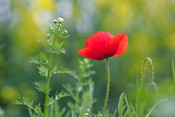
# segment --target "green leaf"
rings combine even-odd
[[[49,98],[48,106],[51,105],[57,101],[64,97],[71,96],[69,94],[62,91],[57,95],[57,93],[54,98],[52,97]]]
[[[124,100],[125,94],[123,93],[120,95],[118,107],[119,113],[119,117],[123,117],[122,116],[126,107],[125,105],[124,107]]]
[[[126,103],[127,109],[124,115],[131,116],[131,114],[132,112],[128,101],[126,96],[126,94],[124,98]]]
[[[136,115],[136,112],[134,107],[131,102],[130,105],[132,112],[133,117],[137,116]]]
[[[32,63],[46,65],[48,65],[48,60],[46,55],[42,52],[40,54],[35,56],[36,57],[31,57],[31,60],[28,62]]]
[[[46,34],[46,37],[44,38],[42,38],[38,41],[41,42],[45,42],[49,44],[50,45],[54,44],[53,43],[53,36],[50,36],[50,34]]]
[[[117,111],[117,109],[115,109],[113,116],[114,117],[116,117]]]
[[[46,93],[51,91],[51,89],[50,89],[48,85],[47,87],[47,84],[43,82],[35,82],[34,84],[36,89],[41,92],[42,92]]]
[[[157,102],[151,109],[146,116],[146,117],[150,117],[149,116],[154,109],[162,102],[164,101],[168,101],[168,99],[166,98],[164,99],[162,99]]]
[[[64,88],[68,91],[71,96],[75,99],[74,96],[75,98],[74,88],[72,88],[70,84],[66,84],[68,85],[63,85]]]
[[[70,73],[71,71],[66,68],[62,67],[60,67],[60,68],[57,72],[57,67],[55,66],[51,72],[51,74],[59,74],[63,73],[61,74],[66,73]]]
[[[66,53],[64,48],[62,48],[62,47],[64,43],[62,42],[60,43],[55,43],[53,47],[54,48],[49,49],[48,52],[51,53],[55,53],[59,55],[61,53]]]
[[[47,77],[48,73],[48,68],[43,65],[41,65],[38,67],[40,75],[43,76]]]
[[[16,104],[20,105],[24,105],[31,109],[32,110],[37,114],[41,116],[43,116],[43,114],[41,110],[40,104],[36,105],[34,105],[33,101],[26,97],[24,97],[20,98],[20,99],[16,101]]]

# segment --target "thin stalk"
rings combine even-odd
[[[33,114],[32,113],[31,107],[30,109],[28,106],[28,109],[30,117],[32,117]]]
[[[174,93],[175,95],[175,71],[174,64],[174,60],[172,58],[172,71],[173,81]]]
[[[57,102],[54,103],[55,111],[54,109],[55,113],[55,117],[57,116],[57,112],[59,111],[57,104]]]
[[[78,91],[76,95],[76,102],[75,107],[76,105],[75,114],[76,116],[79,110],[79,89],[77,87]]]
[[[53,57],[53,53],[51,53],[50,56],[48,70],[47,77],[47,81],[46,84],[48,88],[49,86],[49,82],[50,84],[49,80],[50,82],[50,74],[52,63]],[[47,91],[45,95],[45,100],[44,113],[44,117],[47,117],[47,112],[48,102],[48,98],[49,92]],[[56,38],[54,38],[53,44],[52,48],[53,48],[56,41]]]
[[[106,60],[106,65],[108,77],[107,82],[107,87],[106,98],[103,111],[103,117],[104,117],[105,112],[108,100],[109,94],[110,80],[110,76],[109,65],[109,61],[107,57]]]
[[[53,116],[53,104],[51,104],[50,107],[50,116]]]

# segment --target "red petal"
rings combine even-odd
[[[106,45],[106,53],[105,51],[106,55],[106,56],[110,57],[111,56],[118,56],[124,53],[126,50],[128,43],[128,38],[126,33],[121,33],[117,35],[112,38]]]
[[[78,51],[77,52],[81,55],[94,60],[100,60],[104,59],[105,56],[104,53],[103,53],[95,48],[91,47],[87,48],[84,48]]]
[[[112,38],[114,37],[108,32],[104,31],[100,31],[91,36],[86,40],[86,48],[90,47],[94,47],[100,49],[98,50],[103,50],[104,52],[104,48],[107,42]]]

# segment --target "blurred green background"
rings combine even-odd
[[[173,91],[171,67],[171,60],[175,55],[175,0],[56,0],[0,0],[0,106],[4,111],[6,117],[19,117],[28,116],[27,108],[22,106],[14,105],[17,98],[22,96],[32,98],[36,102],[44,102],[44,95],[41,93],[36,91],[32,82],[41,80],[43,78],[38,75],[38,70],[35,65],[28,63],[30,56],[33,56],[43,50],[42,43],[37,42],[40,38],[44,37],[45,33],[49,26],[49,22],[62,16],[65,20],[66,27],[70,36],[68,39],[64,40],[67,53],[61,56],[55,56],[55,63],[73,70],[77,68],[78,59],[82,59],[85,57],[78,55],[76,51],[85,47],[85,42],[88,37],[98,31],[107,31],[114,35],[124,32],[127,33],[129,42],[127,50],[124,54],[118,57],[110,58],[111,80],[110,95],[108,107],[112,113],[116,107],[117,109],[118,99],[121,92],[124,92],[128,95],[129,101],[134,102],[135,100],[136,79],[140,77],[140,73],[143,61],[145,57],[150,57],[153,62],[155,75],[155,81],[158,86],[159,98],[172,95]],[[99,101],[94,104],[94,112],[101,111],[103,106],[106,90],[106,74],[105,61],[91,61],[94,65],[93,69],[97,72],[93,77],[93,81],[96,83],[95,86],[94,97]],[[61,84],[74,83],[70,75],[63,75],[61,76],[55,76],[52,78],[53,94],[63,88]],[[149,66],[146,66],[146,74],[144,78],[149,79]],[[61,104],[66,107],[66,100],[62,100]]]

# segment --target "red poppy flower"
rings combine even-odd
[[[97,32],[93,35],[89,37],[86,41],[86,48],[84,48],[78,51],[77,52],[81,55],[94,60],[103,60],[105,58],[113,56],[119,56],[125,52],[127,48],[128,42],[128,38],[126,33],[121,33],[113,37],[109,32],[104,31],[101,31]]]

